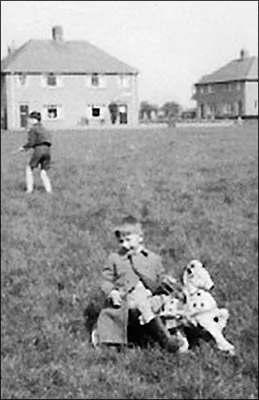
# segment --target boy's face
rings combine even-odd
[[[38,120],[34,118],[28,118],[28,127],[31,127],[38,123]]]
[[[143,237],[140,235],[135,233],[132,233],[128,234],[121,234],[119,240],[119,246],[128,252],[135,252],[141,247],[143,242]]]

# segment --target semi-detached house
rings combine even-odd
[[[16,50],[10,51],[7,57],[1,61],[1,128],[13,130],[26,127],[28,113],[34,110],[41,111],[44,125],[52,129],[60,129],[99,126],[121,125],[135,126],[138,121],[138,109],[137,86],[138,71],[134,68],[96,47],[86,41],[65,41],[63,37],[63,30],[61,26],[54,26],[52,30],[52,38],[48,40],[30,40]]]
[[[192,98],[197,101],[198,118],[215,118],[258,117],[258,58],[254,56],[250,57],[246,51],[241,50],[240,57],[231,61],[227,64],[214,72],[208,75],[203,76],[195,85],[195,92]]]

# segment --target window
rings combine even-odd
[[[130,75],[118,75],[118,87],[121,89],[126,89],[130,87]]]
[[[124,75],[120,74],[122,75],[118,75],[118,87],[121,89],[129,88],[130,86],[131,80],[131,76],[129,75]]]
[[[54,88],[61,87],[63,83],[62,80],[61,76],[57,75],[53,73],[49,73],[49,74],[44,75],[42,81],[42,86],[45,87]]]
[[[105,88],[106,86],[106,77],[103,75],[99,75],[101,74],[94,73],[94,74],[86,76],[86,83],[87,87],[94,88]]]
[[[100,117],[100,108],[98,107],[92,107],[92,116],[95,117]]]
[[[96,105],[88,105],[88,118],[91,119],[103,119],[104,117],[106,106],[104,105],[98,105],[94,104]]]
[[[51,119],[56,119],[58,115],[57,107],[55,106],[49,106],[47,112],[48,114],[48,118]]]
[[[43,115],[44,119],[49,120],[56,120],[61,119],[62,115],[61,110],[62,110],[62,106],[60,105],[50,104],[52,105],[45,105],[44,108]]]
[[[223,106],[223,114],[232,114],[234,110],[234,106],[230,103],[224,103]]]
[[[231,90],[231,83],[226,83],[224,87],[225,91],[230,92]]]
[[[93,74],[91,77],[91,86],[98,87],[100,83],[99,80],[99,76],[97,74]]]
[[[24,73],[20,73],[22,74],[18,74],[17,77],[17,83],[19,87],[27,87],[28,85],[28,78],[26,74]]]
[[[50,86],[57,86],[57,79],[56,75],[52,74],[48,74],[47,77],[47,85]]]

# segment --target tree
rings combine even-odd
[[[181,108],[181,107],[178,103],[171,101],[173,102],[166,102],[161,108],[161,110],[163,110],[165,118],[171,119],[176,117],[179,115]]]
[[[157,115],[158,107],[159,106],[151,104],[146,101],[142,101],[140,104],[140,108],[139,115],[140,119],[144,120],[146,116],[147,118],[147,119],[151,120],[152,116],[152,112],[156,113]]]

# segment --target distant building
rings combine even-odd
[[[240,58],[232,61],[226,65],[211,74],[203,76],[195,85],[195,92],[192,98],[197,101],[197,112],[199,118],[226,118],[247,117],[258,117],[258,57],[249,57],[245,51],[241,49]]]
[[[6,58],[1,61],[1,126],[6,129],[17,129],[26,127],[28,113],[33,110],[40,111],[45,125],[53,129],[74,128],[82,126],[111,125],[111,103],[115,104],[116,125],[136,125],[138,118],[137,82],[138,71],[130,66],[85,41],[64,41],[63,36],[63,30],[61,26],[52,27],[52,40],[30,40],[17,49],[10,47]]]

